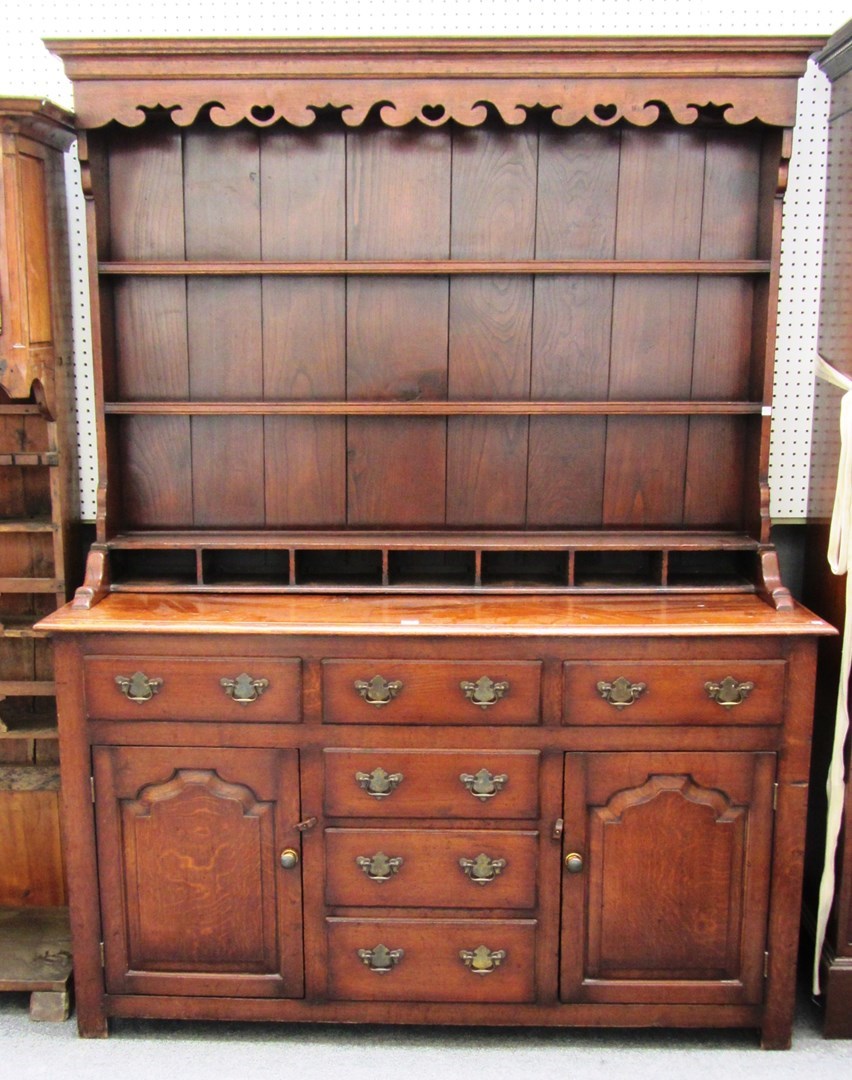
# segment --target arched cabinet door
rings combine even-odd
[[[627,1002],[749,1005],[761,1002],[770,872],[775,756],[769,753],[574,753],[566,756],[561,999],[567,1002]]]
[[[213,748],[131,747],[99,747],[93,751],[106,988],[109,993],[189,994],[219,996],[296,997],[303,994],[303,973],[298,818],[298,760],[297,751]]]

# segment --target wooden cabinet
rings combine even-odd
[[[257,597],[239,613],[225,597],[182,598],[178,624],[170,601],[115,593],[80,615],[70,607],[56,617],[72,902],[76,930],[78,1013],[83,1034],[102,1034],[108,1016],[176,1016],[460,1023],[747,1025],[761,1028],[766,1046],[787,1043],[792,1016],[815,636],[829,629],[800,608],[783,614],[757,596],[718,606],[699,629],[692,600],[645,600],[639,629],[588,628],[605,614],[598,599],[540,598],[533,610],[522,597],[430,609],[430,627],[386,633],[381,624],[426,617],[419,600],[354,598],[345,605],[352,626],[329,633],[327,598]],[[483,708],[457,693],[475,722],[465,724],[433,716],[432,689],[443,700],[446,672],[500,673],[504,696]],[[344,702],[365,708],[364,690],[381,674],[386,684],[403,682],[394,699],[373,707],[380,721],[351,723]],[[601,674],[641,676],[646,687],[633,703],[603,700]],[[235,656],[266,690],[239,705],[218,684],[235,673]],[[532,671],[538,722],[495,722],[515,693],[528,704]],[[392,707],[425,686],[424,723]],[[202,683],[217,689],[206,717],[194,708]],[[653,714],[632,721],[643,700],[655,702]],[[137,674],[134,701],[126,696],[128,673]],[[716,688],[730,678],[727,703]],[[264,706],[277,693],[279,714]],[[180,685],[197,689],[182,701]]]
[[[781,207],[798,78],[815,40],[734,41],[52,42],[74,82],[88,209],[98,372],[100,511],[86,582],[71,605],[44,623],[57,637],[80,1031],[100,1036],[113,1015],[417,1023],[756,1026],[768,1047],[789,1042],[815,638],[829,628],[790,600],[769,537],[766,479]]]

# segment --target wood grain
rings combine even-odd
[[[449,254],[449,137],[437,132],[423,141],[377,129],[358,139],[348,137],[348,254],[357,257],[381,257],[389,253],[414,259]],[[348,397],[422,399],[446,397],[448,284],[445,280],[408,281],[402,280],[350,280],[347,307]],[[355,526],[370,523],[386,526],[437,525],[444,520],[446,453],[446,423],[441,420],[423,420],[412,426],[402,420],[351,420],[347,426],[348,482],[348,522]]]
[[[264,259],[324,259],[345,257],[346,232],[345,141],[334,130],[321,130],[282,139],[267,133],[261,140],[261,245]],[[345,397],[346,375],[345,280],[262,279],[264,397],[268,399],[317,400]],[[308,526],[346,524],[346,454],[344,421],[278,418],[264,422],[265,492],[265,519],[270,526]]]
[[[535,193],[537,172],[538,132],[535,127],[517,132],[478,130],[457,133],[453,145],[451,254],[464,258],[531,257],[535,252]],[[525,278],[452,280],[450,296],[449,398],[497,399],[529,397],[533,292],[531,280]],[[460,418],[449,421],[447,435],[447,525],[523,525],[526,515],[526,483],[528,463],[528,420]]]
[[[185,149],[186,246],[188,256],[256,256],[260,254],[259,154],[257,134],[248,132],[232,140],[223,140],[219,132],[199,131],[188,138]],[[187,283],[190,386],[192,396],[204,400],[229,394],[246,399],[262,398],[263,379],[260,281],[222,279]],[[263,479],[263,425],[261,420],[195,418],[192,423],[193,513],[195,524],[210,525],[238,522],[244,525],[261,525],[265,518]]]

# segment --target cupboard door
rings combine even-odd
[[[761,1001],[769,884],[775,756],[769,753],[573,753],[566,757],[561,1000],[573,1002],[631,1002],[749,1004]]]
[[[296,997],[303,994],[300,866],[283,869],[280,856],[286,848],[299,852],[297,751],[207,748],[135,747],[95,747],[94,772],[107,992],[114,993],[187,994],[219,996]]]

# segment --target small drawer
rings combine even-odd
[[[533,831],[433,829],[328,829],[325,834],[326,856],[326,903],[332,906],[367,906],[533,910],[536,900],[537,833]]]
[[[327,923],[328,941],[328,997],[334,1000],[393,1000],[435,1002],[529,1002],[535,999],[535,920],[474,919],[470,920],[328,919]]]
[[[729,661],[722,660],[657,661],[566,662],[563,673],[563,723],[574,725],[628,725],[647,724],[710,725],[743,724],[768,725],[781,723],[784,714],[786,661]]]
[[[86,658],[84,674],[87,714],[90,719],[134,720],[171,720],[249,722],[298,722],[301,718],[301,660],[263,657],[179,658],[148,656],[139,658],[101,656]]]
[[[465,725],[534,725],[540,722],[540,697],[541,663],[537,661],[434,661],[375,659],[354,660],[323,660],[323,686],[324,720],[329,723]]]
[[[539,755],[537,751],[496,752],[484,750],[456,751],[407,751],[388,749],[326,749],[324,753],[326,814],[333,817],[501,819],[528,819],[538,817],[538,775]]]

